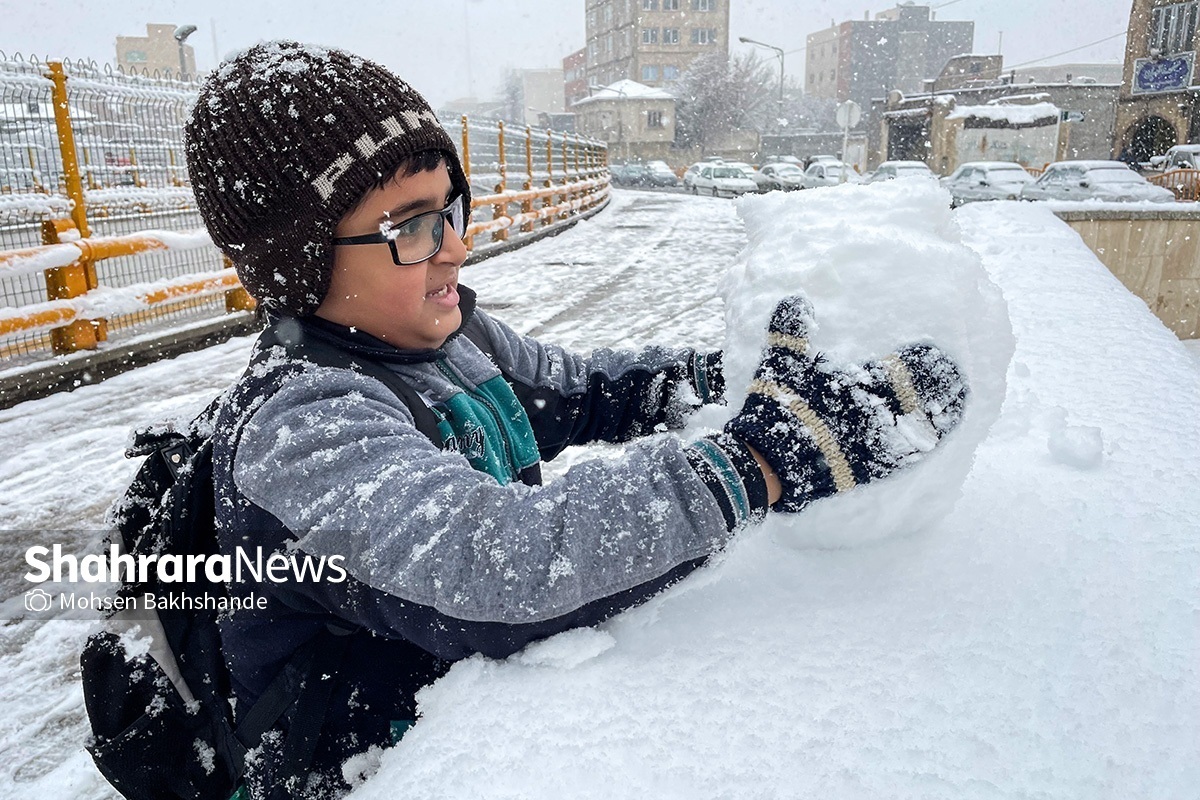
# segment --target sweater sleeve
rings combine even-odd
[[[699,473],[688,448],[672,437],[656,437],[632,446],[622,460],[584,461],[547,486],[501,485],[457,454],[440,450],[414,428],[409,412],[386,387],[371,378],[343,369],[316,367],[289,380],[256,410],[242,431],[234,461],[234,481],[245,497],[277,518],[297,537],[299,549],[316,557],[340,556],[352,580],[342,587],[323,582],[298,588],[332,613],[384,635],[402,636],[445,658],[459,658],[474,651],[502,656],[537,638],[596,621],[636,603],[692,569],[725,544],[733,527],[753,515],[752,501],[733,523],[708,480]]]
[[[600,348],[585,357],[516,333],[508,326],[478,310],[469,324],[492,345],[492,356],[511,384],[517,397],[528,414],[543,460],[550,460],[568,446],[598,441],[625,442],[656,431],[681,429],[688,415],[702,404],[724,401],[721,354],[652,346],[637,351]]]

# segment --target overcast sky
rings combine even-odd
[[[584,0],[409,0],[338,2],[311,0],[193,0],[187,3],[174,0],[0,0],[0,51],[114,61],[117,35],[145,35],[145,23],[194,24],[200,29],[191,37],[200,70],[211,68],[222,55],[266,38],[292,38],[347,48],[385,64],[426,94],[435,105],[462,95],[496,96],[506,67],[560,67],[562,57],[584,45]],[[1001,32],[1006,66],[1015,66],[1125,32],[1132,3],[1120,0],[940,0],[934,3],[938,20],[974,20],[976,53],[995,53]],[[735,53],[747,48],[735,42],[742,35],[793,51],[785,60],[788,76],[801,76],[806,34],[891,6],[859,0],[732,0],[731,22]],[[1123,61],[1123,35],[1082,50],[1037,63]]]

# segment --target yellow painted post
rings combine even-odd
[[[73,202],[72,218],[82,237],[90,237],[90,230],[87,221],[83,190],[78,165],[73,130],[71,126],[66,88],[66,76],[61,61],[49,61],[48,66],[53,87],[52,92],[57,132],[68,197]]]
[[[570,186],[571,180],[570,172],[568,162],[568,156],[567,137],[565,133],[562,136],[562,145],[561,145],[564,192],[561,198],[562,203],[569,202],[572,196],[572,191]],[[561,215],[561,219],[566,219],[569,215],[569,211],[564,211]]]
[[[67,194],[73,205],[71,217],[81,237],[90,237],[83,190],[69,110],[65,71],[61,61],[49,61],[47,65],[49,78],[52,83],[52,94],[57,134]],[[79,296],[98,285],[94,263],[87,259],[82,259],[69,266],[45,271],[48,299],[66,299]],[[83,349],[95,349],[99,338],[98,332],[104,330],[104,321],[76,320],[68,325],[51,331],[51,341],[55,353],[63,354]],[[52,240],[58,241],[57,229]],[[43,237],[50,233],[44,229]]]
[[[525,131],[525,148],[527,179],[523,185],[526,192],[532,191],[534,184],[532,145],[532,132],[531,127],[527,125]],[[534,210],[533,198],[528,198],[522,202],[522,214],[529,214]],[[531,232],[535,229],[531,219],[521,225],[522,232]]]
[[[65,326],[53,329],[50,333],[51,343],[55,353],[63,354],[83,349],[94,349],[101,338],[101,330],[107,331],[101,320],[99,325],[94,325],[88,320],[75,320]],[[70,265],[45,270],[44,274],[48,299],[52,300],[76,297],[88,292],[87,273],[79,261]],[[75,227],[71,220],[46,220],[41,225],[41,237],[43,245],[61,244],[60,234]]]
[[[547,176],[544,182],[544,187],[549,188],[553,186],[553,152],[552,131],[547,130],[546,151],[546,160]],[[542,199],[542,209],[554,205],[554,194],[549,194]],[[543,227],[551,225],[553,221],[551,216],[542,217],[542,223]]]
[[[253,311],[256,306],[256,302],[252,296],[251,297],[244,287],[239,286],[225,292],[225,301],[226,313],[232,313],[244,311]],[[227,258],[223,258],[224,263],[227,268],[231,268],[235,265]]]
[[[498,138],[498,160],[500,180],[495,187],[496,193],[504,193],[507,189],[507,171],[504,144],[504,122],[500,120],[497,124]],[[502,200],[493,205],[493,219],[499,219],[506,216],[506,203]],[[506,241],[508,237],[507,229],[492,231],[492,241]]]
[[[83,172],[86,174],[88,182],[88,188],[94,190],[99,188],[99,187],[96,181],[94,172],[91,168],[88,148],[84,147],[82,151],[84,168]]]
[[[173,148],[169,148],[168,151],[171,183],[175,186],[181,186],[182,183],[178,176],[175,154]]]
[[[138,165],[134,148],[130,147],[129,151],[130,171],[134,186],[141,187],[145,185],[141,180],[137,168]]]
[[[462,164],[468,185],[470,185],[471,165],[469,135],[468,118],[464,113],[461,117]],[[473,249],[473,236],[467,235],[464,239],[464,244],[468,250]],[[471,216],[473,208],[465,210],[466,214],[466,224],[470,226]]]
[[[36,157],[32,146],[27,146],[27,158],[31,172],[31,178],[35,191],[42,193],[50,193],[42,184],[38,173]]]

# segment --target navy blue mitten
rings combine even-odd
[[[740,412],[726,425],[725,432],[756,450],[769,464],[783,485],[783,496],[772,508],[783,511],[797,511],[816,500],[883,477],[919,459],[919,454],[930,450],[960,422],[969,387],[957,366],[943,351],[929,344],[909,345],[883,359],[836,370],[818,353],[811,352],[808,339],[813,326],[813,308],[805,297],[787,297],[777,305],[769,324],[768,344]]]

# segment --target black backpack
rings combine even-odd
[[[123,615],[141,627],[138,643],[148,634],[152,644],[148,653],[128,635],[106,630],[90,636],[80,658],[85,703],[93,734],[86,746],[101,773],[127,800],[228,800],[245,796],[241,784],[246,754],[287,715],[289,725],[276,775],[281,779],[272,797],[286,797],[287,779],[307,773],[325,716],[334,675],[354,631],[332,629],[297,652],[249,711],[232,714],[230,678],[221,648],[216,600],[230,596],[224,583],[207,581],[200,569],[195,583],[170,584],[171,594],[195,597],[192,607],[215,610],[145,609]],[[115,508],[116,537],[124,553],[202,555],[217,553],[212,466],[212,433],[219,406],[218,397],[182,431],[161,428],[139,431],[126,457],[146,457],[130,486]],[[295,320],[285,319],[266,329],[259,343],[284,345],[292,356],[323,365],[350,366],[382,380],[407,405],[422,433],[441,446],[436,417],[411,387],[385,366],[352,354],[311,333]],[[152,569],[146,583],[123,584],[121,594],[138,597],[148,592],[159,594]]]

